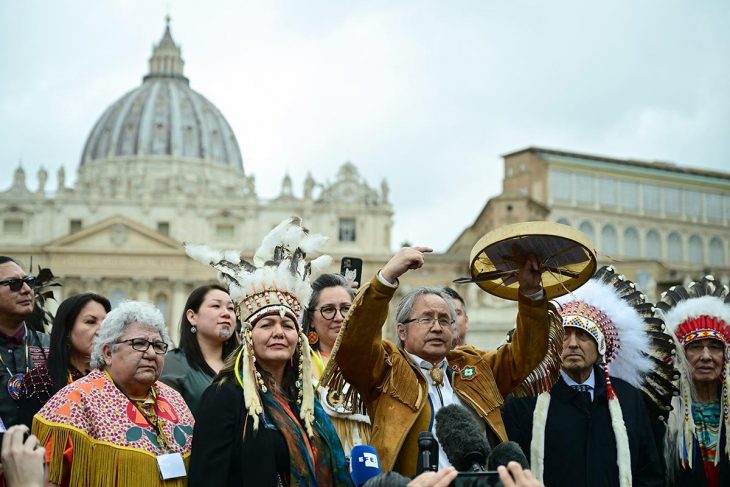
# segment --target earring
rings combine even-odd
[[[197,332],[197,328],[196,324],[192,324],[190,330],[192,334],[196,334]]]
[[[307,338],[310,345],[310,346],[315,345],[317,344],[319,340],[319,336],[315,330],[312,330],[308,333]]]

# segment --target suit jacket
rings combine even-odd
[[[596,367],[593,372],[596,380],[594,399],[589,403],[581,399],[580,393],[569,387],[561,377],[552,389],[545,431],[544,483],[546,487],[575,486],[597,487],[619,486],[616,446],[606,394],[606,384],[602,368]],[[664,486],[664,479],[645,405],[639,391],[621,379],[612,377],[611,382],[620,404],[629,441],[633,486]],[[516,398],[512,397],[507,400],[503,413],[508,435],[511,440],[518,442],[529,459],[532,437],[533,417],[536,401],[536,397]]]
[[[434,414],[428,399],[428,385],[418,366],[413,363],[404,350],[387,340],[382,339],[382,327],[387,318],[389,303],[396,289],[385,285],[375,276],[357,295],[341,332],[341,343],[335,358],[346,380],[358,390],[366,404],[372,422],[371,444],[378,451],[383,471],[394,470],[408,476],[415,475],[418,449],[417,439],[420,432],[429,430]],[[459,398],[482,418],[501,441],[507,438],[500,411],[504,396],[514,389],[546,355],[549,326],[547,299],[533,301],[520,296],[516,331],[512,342],[494,351],[482,351],[470,346],[458,347],[447,354],[448,365],[453,369],[452,385]]]

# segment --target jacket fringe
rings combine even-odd
[[[389,371],[384,382],[378,389],[380,393],[387,394],[396,399],[415,411],[419,411],[423,398],[423,391],[420,380],[404,380],[401,378],[412,376],[414,373],[408,361],[406,360],[397,360],[394,365],[390,357],[386,357],[386,361],[389,367]],[[398,376],[400,380],[396,379]]]
[[[49,460],[48,481],[60,485],[68,475],[69,485],[77,487],[119,486],[152,487],[166,486],[181,487],[187,486],[187,477],[173,479],[163,482],[160,477],[156,457],[153,453],[116,445],[106,442],[94,440],[81,430],[62,424],[48,422],[36,416],[33,423],[33,432],[39,439],[41,445],[50,446],[50,453],[47,448],[46,456]],[[69,445],[73,447],[73,460],[69,466],[66,462],[64,452]],[[189,462],[189,453],[182,455],[187,472]]]

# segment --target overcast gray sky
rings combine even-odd
[[[503,173],[501,155],[531,145],[611,156],[667,161],[689,166],[722,170],[730,169],[730,3],[726,0],[679,1],[665,0],[562,1],[518,0],[385,1],[303,0],[277,1],[155,1],[151,0],[9,1],[0,1],[0,190],[8,187],[20,159],[34,189],[35,173],[41,164],[50,172],[48,188],[55,188],[55,171],[63,164],[68,178],[73,180],[84,143],[94,123],[111,103],[141,83],[153,45],[161,39],[166,12],[172,15],[172,33],[182,52],[191,86],[216,104],[230,123],[242,148],[245,171],[256,176],[259,195],[269,198],[277,195],[283,175],[290,172],[299,196],[307,170],[319,180],[332,179],[341,163],[352,160],[372,187],[387,177],[395,212],[393,247],[406,240],[444,250],[474,219],[489,197],[500,192]]]

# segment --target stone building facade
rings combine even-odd
[[[376,188],[369,186],[352,163],[344,163],[335,175],[309,174],[297,190],[288,174],[283,179],[279,196],[267,199],[258,196],[254,174],[246,174],[236,136],[218,108],[191,87],[183,72],[184,64],[179,46],[174,42],[168,25],[160,43],[154,47],[142,84],[121,97],[104,111],[87,138],[74,185],[68,185],[63,167],[59,171],[57,188],[46,188],[47,171],[39,170],[37,188],[28,188],[24,169],[17,167],[11,188],[0,192],[0,253],[17,257],[27,266],[31,263],[49,267],[64,280],[57,300],[88,289],[108,296],[115,304],[126,298],[152,301],[164,311],[174,337],[187,295],[196,286],[215,278],[212,270],[185,256],[181,242],[205,243],[218,248],[240,249],[252,255],[264,234],[288,216],[299,215],[310,229],[329,236],[326,252],[335,258],[331,271],[337,271],[340,256],[359,256],[367,263],[365,272],[373,272],[389,257],[393,213],[385,180]]]
[[[556,221],[579,229],[591,239],[597,252],[599,265],[613,264],[617,270],[636,282],[650,299],[656,300],[659,294],[673,285],[690,281],[711,273],[726,284],[730,278],[730,173],[694,169],[661,162],[650,162],[620,159],[532,147],[504,155],[504,176],[502,193],[488,201],[475,222],[458,237],[446,253],[454,260],[467,259],[475,241],[490,230],[511,223],[539,220]],[[514,306],[507,307],[469,288],[466,295],[472,296],[472,340],[493,345],[502,340],[506,331],[513,326]]]

